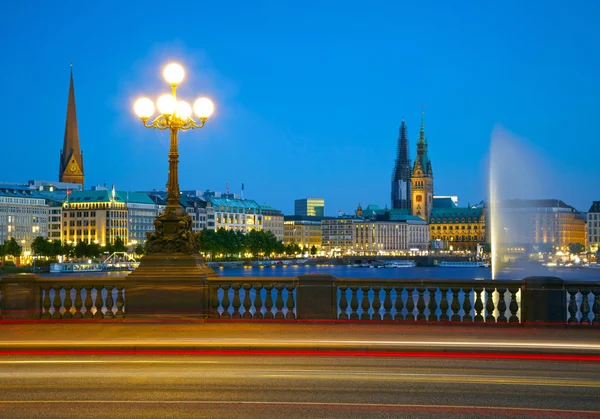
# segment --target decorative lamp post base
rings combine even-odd
[[[179,215],[167,209],[164,214],[159,215],[154,222],[156,232],[147,233],[146,254],[141,260],[139,266],[128,275],[127,298],[127,316],[164,319],[182,319],[189,318],[202,320],[206,318],[208,313],[208,288],[206,279],[219,277],[215,271],[206,265],[205,259],[198,254],[199,234],[192,231],[192,218],[187,214]]]

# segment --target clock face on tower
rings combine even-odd
[[[76,167],[75,165],[71,165],[69,169],[71,172],[75,172],[76,171]]]

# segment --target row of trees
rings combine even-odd
[[[16,241],[13,236],[11,239],[0,245],[0,260],[4,261],[5,257],[8,256],[19,257],[22,252],[22,246]]]
[[[251,254],[255,257],[262,256],[281,255],[285,254],[289,256],[301,253],[307,253],[316,254],[318,249],[314,246],[310,249],[306,248],[302,249],[297,243],[291,243],[286,246],[283,242],[277,240],[276,236],[271,231],[261,231],[253,230],[245,234],[240,231],[226,230],[225,229],[213,230],[204,229],[201,233],[200,240],[200,252],[209,256],[213,259],[221,257],[229,258],[236,257],[241,254]]]
[[[59,240],[50,241],[43,237],[37,236],[32,243],[32,251],[35,256],[43,256],[51,258],[55,258],[59,256],[63,256],[81,258],[97,258],[104,253],[123,252],[127,252],[127,247],[119,236],[116,240],[114,244],[109,244],[102,246],[96,243],[87,243],[83,241],[76,243],[64,243]]]

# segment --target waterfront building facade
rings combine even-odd
[[[436,197],[434,200],[434,206],[430,215],[429,222],[430,234],[432,246],[432,250],[477,251],[477,246],[486,243],[486,212],[487,210],[483,204],[462,208],[457,206],[452,197]]]
[[[301,216],[324,217],[324,198],[306,198],[304,199],[299,199],[295,200],[295,210],[294,215]]]
[[[426,250],[429,245],[429,228],[425,220],[419,217],[401,214],[400,216],[390,215],[388,220],[369,220],[355,221],[355,233],[354,254],[361,256],[389,256],[406,254],[406,252],[413,250]]]
[[[577,244],[586,245],[586,219],[584,214],[560,200],[554,199],[514,199],[499,202],[497,206],[500,222],[499,230],[499,242],[505,247],[516,247],[525,248],[536,245],[547,244],[567,252],[569,244]]]
[[[278,241],[284,241],[285,236],[284,231],[284,216],[281,211],[271,207],[267,205],[260,205],[263,218],[263,231],[269,231],[274,234]]]
[[[157,204],[146,194],[138,192],[119,192],[119,197],[125,195],[125,201],[127,210],[128,222],[128,239],[130,245],[135,246],[138,244],[144,244],[146,239],[146,232],[151,232],[155,230],[153,223],[159,212]]]
[[[392,175],[391,197],[392,209],[411,209],[411,162],[409,156],[409,144],[406,125],[403,119],[400,127],[397,148],[397,154],[394,169]]]
[[[587,216],[587,247],[589,251],[594,252],[598,252],[600,243],[600,201],[593,201],[592,205],[589,210]]]
[[[73,78],[73,73],[71,69],[67,108],[66,121],[63,145],[61,152],[59,166],[59,181],[64,183],[79,184],[83,190],[84,180],[84,172],[83,155],[80,148],[76,110],[74,87]]]
[[[215,218],[214,211],[210,202],[203,199],[197,196],[193,196],[182,196],[179,203],[184,207],[186,211],[191,217],[193,221],[193,225],[192,229],[194,232],[206,229],[215,230]]]
[[[63,205],[62,218],[63,226],[62,239],[68,243],[75,243],[83,241],[89,244],[93,242],[101,245],[112,244],[120,237],[127,246],[129,239],[129,221],[126,194],[121,192],[102,190],[94,190],[92,191],[76,191],[71,193]]]
[[[214,193],[204,193],[204,199],[210,203],[214,212],[216,230],[221,229],[239,231],[246,233],[253,230],[261,231],[263,228],[263,217],[260,206],[253,200],[234,198],[227,194],[218,196]]]
[[[348,217],[328,218],[322,220],[322,249],[325,254],[329,256],[340,256],[350,254],[354,251],[356,238],[355,223],[361,221],[361,219],[354,216],[346,216]]]
[[[34,239],[39,236],[46,237],[48,226],[48,216],[49,208],[44,197],[33,191],[24,189],[0,188],[0,245],[14,237],[17,242],[22,246],[22,251],[25,256],[31,255],[31,245]]]
[[[314,245],[320,255],[322,248],[322,222],[325,217],[295,216],[284,216],[284,244],[288,245],[294,243],[310,252],[310,250]]]

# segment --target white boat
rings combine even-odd
[[[440,267],[457,268],[489,268],[490,266],[489,264],[481,261],[477,262],[465,261],[443,261],[439,262],[435,261],[434,266]]]
[[[416,267],[416,262],[407,260],[402,260],[400,261],[394,261],[386,262],[384,266],[386,268],[403,268]]]
[[[68,273],[91,272],[102,272],[103,268],[102,264],[98,263],[71,262],[67,263],[54,263],[50,265],[50,273]]]

